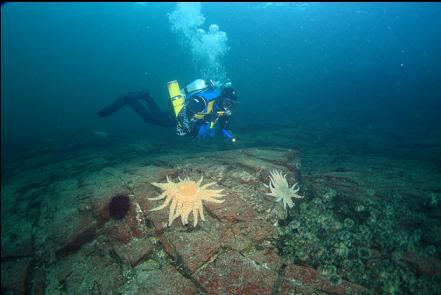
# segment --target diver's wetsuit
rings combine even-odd
[[[114,102],[97,113],[98,117],[106,117],[114,113],[120,109],[127,104],[143,119],[145,123],[166,127],[176,127],[176,120],[174,115],[172,111],[168,112],[164,112],[160,110],[158,106],[150,95],[147,91],[141,91],[139,92],[132,92],[122,96]],[[148,110],[137,100],[142,100],[146,102],[150,110]]]

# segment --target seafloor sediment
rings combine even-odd
[[[416,138],[411,144],[403,145],[397,137],[373,132],[369,134],[336,134],[324,129],[315,132],[293,127],[252,133],[252,129],[243,135],[235,146],[216,141],[200,144],[187,140],[164,143],[163,139],[151,140],[116,140],[84,136],[64,142],[48,141],[43,149],[25,152],[2,164],[2,263],[2,294],[335,294],[368,294],[389,293],[435,294],[441,292],[441,160],[437,159],[439,143],[430,144]],[[147,200],[162,193],[152,182],[164,182],[167,176],[176,182],[178,177],[217,183],[212,188],[223,189],[225,203],[204,203],[205,220],[193,227],[192,217],[185,227],[178,218],[167,227],[169,210],[149,211],[163,202]],[[274,168],[287,174],[289,184],[299,182],[304,199],[295,199],[295,206],[286,212],[274,197],[266,195],[269,173]],[[109,212],[109,204],[115,195],[129,196],[130,208],[123,218],[113,218]],[[427,155],[419,156],[417,146],[426,151]]]

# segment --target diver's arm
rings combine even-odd
[[[234,136],[231,131],[226,129],[222,129],[223,135],[226,136],[226,137],[234,142],[235,140]]]
[[[180,112],[176,118],[176,129],[177,135],[182,136],[191,135],[189,136],[194,136],[194,124],[189,120],[184,106],[184,110]]]
[[[233,142],[237,141],[236,140],[233,134],[229,128],[228,124],[228,120],[227,117],[222,117],[220,120],[220,125],[222,133],[222,134]]]

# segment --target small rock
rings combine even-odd
[[[142,260],[147,258],[152,252],[154,248],[153,243],[148,239],[133,239],[128,243],[124,245],[120,246],[115,246],[114,249],[117,255],[124,261],[130,263],[132,267],[134,267],[139,264]]]
[[[430,258],[421,256],[413,252],[408,251],[404,253],[401,259],[407,262],[415,268],[420,273],[427,276],[433,276],[440,273],[441,271],[441,261],[435,258]]]
[[[203,225],[203,229],[198,227],[190,232],[184,232],[176,227],[172,228],[163,234],[160,239],[168,254],[172,256],[176,259],[181,259],[188,272],[192,273],[209,260],[216,254],[220,247],[220,233],[217,228],[213,226],[212,221],[207,218],[207,220]]]
[[[67,232],[63,239],[58,241],[58,246],[57,255],[63,256],[76,251],[80,249],[82,245],[93,240],[95,236],[97,229],[97,225],[95,219],[86,216],[80,219],[77,223],[72,225],[71,230]]]
[[[194,275],[196,279],[203,287],[207,294],[239,294],[243,295],[250,294],[272,294],[277,277],[277,273],[258,264],[252,260],[241,255],[236,251],[232,250],[221,254],[217,257],[215,261],[211,262]]]
[[[22,259],[18,259],[14,261],[2,262],[1,265],[1,284],[2,294],[8,294],[8,291],[14,294],[25,294],[27,286],[27,282],[31,269],[31,258],[24,258]]]
[[[291,264],[284,269],[284,276],[281,287],[281,294],[284,295],[284,294],[288,295],[289,290],[295,290],[301,293],[316,293],[319,291],[329,294],[336,294],[340,295],[349,294],[357,294],[367,290],[363,287],[343,280],[340,285],[332,285],[325,276],[322,275],[312,268],[307,266],[302,266]]]
[[[140,264],[136,269],[136,281],[138,288],[137,294],[165,295],[174,294],[190,295],[199,294],[199,290],[197,288],[191,281],[180,274],[173,266],[169,265],[159,269],[150,269],[150,267],[143,269],[144,264]]]

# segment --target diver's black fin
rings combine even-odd
[[[97,115],[100,117],[106,117],[116,112],[124,106],[127,102],[127,100],[125,96],[123,96],[121,97],[111,104],[107,106],[98,112]]]

